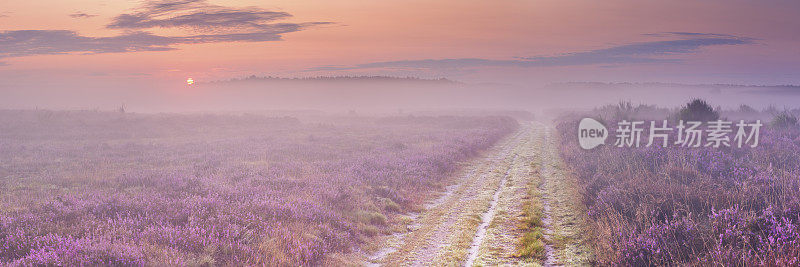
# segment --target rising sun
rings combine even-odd
[[[188,78],[186,82],[189,86],[190,85],[194,84],[194,80],[192,78]]]

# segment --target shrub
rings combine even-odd
[[[748,105],[743,104],[739,106],[738,111],[742,113],[759,113],[755,109]]]
[[[678,115],[679,119],[686,121],[712,121],[720,119],[719,113],[712,108],[705,100],[699,99],[694,99],[688,103],[680,110]]]
[[[798,120],[796,116],[788,111],[784,111],[774,116],[771,122],[772,126],[779,129],[787,129],[794,128],[798,126]]]

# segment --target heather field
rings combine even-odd
[[[787,266],[800,264],[800,156],[800,132],[795,115],[790,112],[759,112],[743,105],[739,110],[721,111],[706,107],[705,115],[731,120],[763,118],[765,126],[761,130],[760,143],[755,147],[712,147],[690,148],[675,146],[664,147],[659,146],[632,148],[606,145],[590,150],[581,150],[576,141],[577,123],[584,114],[561,116],[557,128],[561,136],[560,153],[580,182],[584,203],[589,211],[589,227],[598,264],[625,266],[699,265],[732,266]],[[589,116],[605,121],[611,132],[609,138],[612,145],[617,121],[641,119],[669,120],[671,125],[677,124],[677,119],[701,113],[689,104],[680,110],[659,109],[652,107],[621,104],[594,110]],[[647,142],[647,129],[641,138]]]
[[[473,157],[519,127],[516,121],[503,117],[316,117],[302,118],[249,115],[151,115],[99,112],[2,111],[0,115],[0,265],[297,265],[340,264],[338,255],[349,253],[374,236],[391,233],[390,227],[401,213],[418,210],[430,193],[442,189],[460,162]],[[719,247],[707,242],[699,252],[679,254],[685,257],[703,255],[712,260],[730,254],[746,256],[750,248],[769,251],[775,258],[798,252],[790,246],[769,246],[770,238],[794,238],[796,217],[791,217],[796,184],[789,182],[797,167],[784,162],[797,156],[797,149],[775,154],[765,148],[744,153],[712,155],[698,154],[696,161],[706,160],[706,156],[718,156],[722,165],[746,161],[746,177],[722,178],[715,165],[697,171],[678,169],[698,177],[696,182],[722,192],[685,215],[679,205],[684,202],[672,199],[669,206],[677,214],[666,222],[651,221],[658,231],[676,231],[674,227],[697,226],[690,231],[706,231],[701,235],[687,235],[693,241],[714,241],[712,234],[728,224],[740,226],[721,236]],[[635,238],[655,238],[653,242],[664,242],[636,228],[649,224],[625,217],[625,225],[616,236],[632,246],[638,243]],[[647,252],[648,247],[616,247],[619,256],[634,250]],[[601,163],[589,155],[576,166],[584,168]],[[780,227],[754,232],[744,224]],[[666,157],[650,168],[655,172],[669,165]],[[727,220],[710,218],[712,204],[718,205],[713,213]],[[651,202],[641,201],[642,208],[629,210],[637,213]],[[789,139],[773,145],[797,144]],[[760,194],[770,194],[770,199],[756,198]],[[594,216],[606,221],[611,214]],[[765,181],[781,180],[780,186]],[[782,160],[768,168],[765,163]],[[704,224],[718,228],[700,229]],[[738,179],[750,183],[742,187]],[[628,183],[608,183],[618,187]],[[620,256],[614,260],[634,259]],[[604,201],[593,206],[604,207]]]

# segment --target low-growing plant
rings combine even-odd
[[[591,226],[596,234],[595,254],[599,265],[639,266],[688,265],[724,266],[794,266],[800,263],[800,157],[800,131],[797,127],[776,131],[774,127],[762,128],[759,146],[730,149],[669,147],[618,148],[603,146],[590,150],[581,150],[572,134],[580,117],[563,117],[557,128],[561,135],[561,156],[583,184],[584,203],[587,207]],[[715,118],[709,105],[698,103],[689,105],[683,110],[700,110],[708,116],[683,117],[687,119],[707,120]]]
[[[798,127],[798,119],[795,115],[788,111],[784,111],[775,115],[771,121],[770,125],[778,129],[790,129]]]
[[[531,258],[542,261],[545,257],[545,239],[543,233],[543,222],[544,210],[540,198],[538,186],[541,178],[538,175],[539,165],[536,161],[530,162],[531,172],[531,176],[529,182],[529,188],[527,199],[523,205],[523,215],[520,227],[524,233],[518,242],[516,257]]]
[[[525,233],[521,239],[517,254],[517,257],[533,258],[539,260],[543,260],[545,257],[545,246],[544,237],[542,232],[542,228],[536,227]]]
[[[391,224],[403,211],[420,209],[424,196],[446,181],[458,164],[493,144],[518,126],[515,120],[504,117],[416,117],[336,119],[334,123],[306,123],[296,118],[275,118],[253,115],[153,115],[92,112],[0,111],[0,216],[0,266],[149,266],[253,265],[282,266],[315,266],[323,264],[327,256],[349,252],[370,237],[396,229]]]

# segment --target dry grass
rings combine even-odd
[[[546,241],[543,232],[543,223],[544,209],[541,202],[541,194],[539,191],[539,186],[541,183],[540,171],[539,167],[541,158],[536,156],[536,160],[530,163],[531,171],[531,177],[529,181],[529,189],[523,210],[523,218],[520,224],[525,233],[520,239],[516,255],[518,257],[535,259],[542,262],[546,258],[545,251],[545,247]]]

